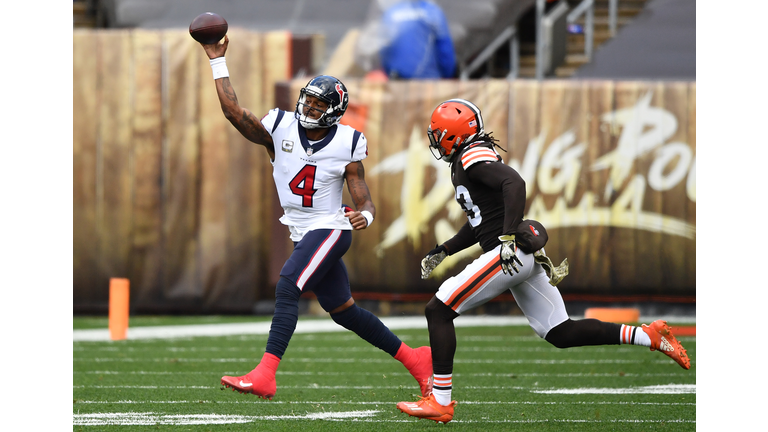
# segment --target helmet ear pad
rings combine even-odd
[[[328,128],[338,123],[348,107],[349,97],[347,89],[341,81],[334,77],[327,75],[321,75],[311,79],[304,88],[301,89],[299,98],[296,105],[295,116],[305,128]],[[313,96],[325,102],[329,106],[319,119],[313,119],[303,114],[303,106],[306,100],[307,95]]]
[[[457,151],[465,144],[484,133],[482,117],[479,109],[472,103],[463,99],[451,99],[440,104],[432,113],[428,133],[430,140],[430,146],[435,157],[450,162]]]

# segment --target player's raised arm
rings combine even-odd
[[[218,97],[220,101],[222,110],[225,116],[244,137],[253,142],[267,147],[270,157],[274,160],[274,145],[271,136],[263,126],[258,118],[247,109],[240,106],[235,91],[231,84],[226,66],[225,55],[229,41],[229,37],[225,36],[223,43],[201,44],[210,60]]]
[[[347,165],[345,173],[348,189],[356,207],[357,211],[349,212],[345,214],[349,219],[354,229],[364,229],[372,223],[375,215],[375,208],[371,199],[369,189],[365,181],[364,174],[364,168],[361,160]]]

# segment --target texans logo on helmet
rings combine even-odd
[[[531,225],[529,225],[530,230],[532,231],[535,236],[539,236],[539,234],[538,230],[537,230]]]
[[[344,91],[339,83],[336,83],[335,88],[338,93],[339,93],[340,97],[340,100],[343,104],[344,98],[344,96],[346,92]]]

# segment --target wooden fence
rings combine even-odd
[[[563,294],[623,299],[695,299],[695,82],[528,81],[520,80],[374,82],[344,79],[353,101],[343,121],[363,131],[370,142],[365,174],[378,212],[371,228],[355,233],[351,250],[345,258],[354,292],[402,295],[433,293],[442,278],[459,272],[480,250],[471,249],[442,263],[436,278],[420,281],[418,264],[424,253],[453,234],[466,219],[454,200],[447,164],[432,159],[424,132],[430,113],[440,101],[454,97],[469,98],[481,108],[487,129],[502,142],[504,159],[527,179],[527,216],[542,221],[551,235],[547,250],[553,260],[570,259],[571,273],[560,285]],[[74,191],[74,270],[73,291],[75,311],[106,310],[109,277],[130,278],[132,310],[143,312],[249,312],[258,300],[272,299],[277,274],[291,249],[287,229],[276,220],[281,215],[266,151],[242,138],[221,113],[206,55],[185,31],[74,31]],[[308,79],[287,80],[292,74],[290,33],[255,33],[233,29],[226,63],[240,103],[259,116],[276,106],[293,111],[298,91]]]

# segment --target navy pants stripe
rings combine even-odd
[[[343,304],[352,297],[347,270],[342,260],[343,255],[347,252],[351,244],[352,234],[350,230],[328,229],[319,229],[311,231],[304,236],[300,242],[294,243],[294,250],[282,269],[280,275],[287,278],[297,286],[302,292],[313,291],[324,310],[329,311]]]

